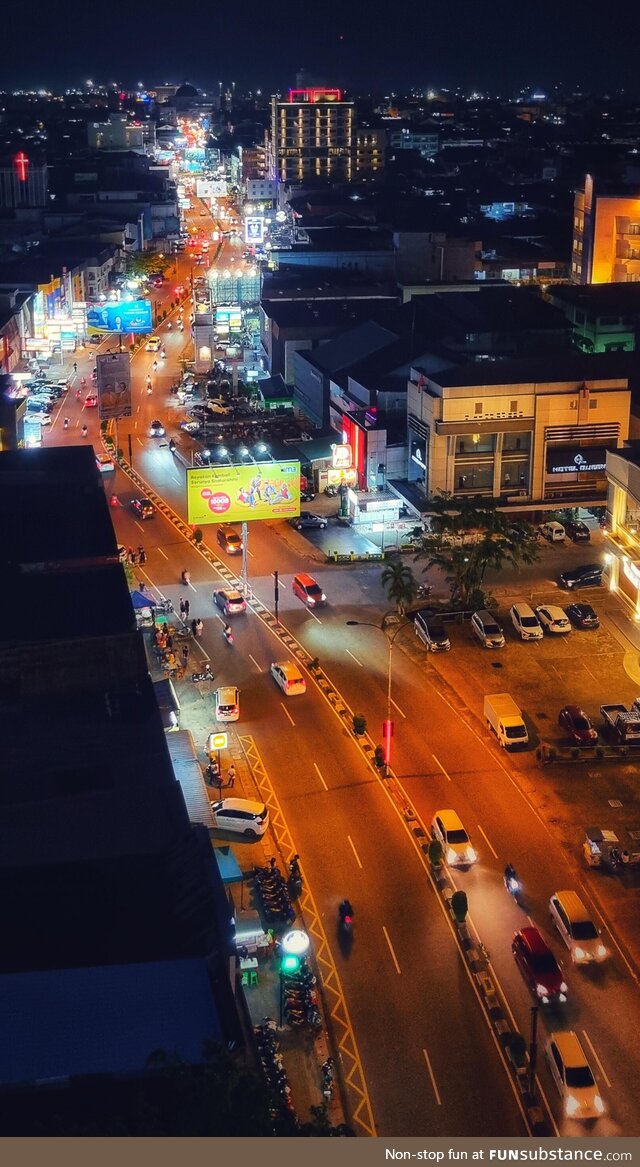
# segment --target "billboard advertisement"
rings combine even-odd
[[[262,245],[264,241],[264,216],[253,215],[245,217],[245,243],[256,246]]]
[[[130,354],[126,352],[101,354],[96,356],[99,415],[101,420],[108,420],[131,416],[132,412],[130,369]]]
[[[110,303],[102,305],[93,305],[87,308],[87,326],[92,329],[103,331],[130,332],[135,333],[149,333],[153,332],[151,302],[148,300],[135,300],[118,303]]]
[[[239,305],[233,305],[224,307],[216,307],[216,329],[220,336],[227,335],[231,332],[242,332],[242,312]]]
[[[290,518],[300,514],[300,461],[273,461],[233,466],[229,465],[187,468],[187,495],[188,523],[198,526],[218,522],[239,522],[261,519]]]

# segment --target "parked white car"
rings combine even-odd
[[[541,640],[543,637],[543,631],[541,626],[537,617],[529,605],[525,603],[519,603],[513,605],[510,611],[511,620],[515,630],[523,640]]]
[[[559,606],[555,605],[536,606],[535,613],[544,630],[550,633],[559,634],[565,634],[571,632],[571,624],[563,609]]]

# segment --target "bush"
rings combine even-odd
[[[361,714],[353,714],[353,728],[354,734],[361,736],[365,734],[367,726],[366,718]]]
[[[385,756],[383,747],[380,745],[376,745],[374,753],[374,763],[377,768],[380,769],[384,768],[385,764]]]
[[[518,1068],[525,1066],[526,1044],[524,1037],[518,1032],[511,1031],[504,1036],[503,1042],[507,1055],[514,1066]]]
[[[438,867],[442,864],[443,856],[443,849],[440,841],[436,839],[432,839],[428,848],[428,855],[429,861],[432,867]]]
[[[468,904],[466,892],[459,890],[453,893],[451,900],[451,907],[455,920],[459,923],[464,923],[468,910]]]

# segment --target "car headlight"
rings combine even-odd
[[[446,859],[448,864],[453,864],[457,862],[458,857],[456,853],[451,847],[447,849]]]
[[[309,596],[308,598],[307,596],[308,604],[312,607],[315,603],[316,602],[314,598]]]
[[[594,1098],[594,1107],[596,1111],[600,1114],[604,1114],[605,1108],[604,1103],[600,1095],[596,1095]]]
[[[579,1101],[573,1095],[569,1095],[566,1100],[565,1105],[565,1111],[568,1116],[573,1116],[579,1111],[580,1107]]]
[[[580,947],[576,947],[574,950],[574,955],[575,959],[580,960],[584,960],[587,954],[586,954],[585,950]]]
[[[560,992],[565,993],[568,991],[568,987],[566,983],[563,981],[560,986]]]
[[[476,862],[477,855],[473,847],[469,846],[466,850],[465,855],[466,853],[466,859],[470,862]]]
[[[597,948],[597,956],[601,957],[605,957],[607,954],[607,950],[603,944],[599,944]]]
[[[537,983],[536,988],[536,992],[539,997],[544,998],[547,996],[547,991],[545,986]]]

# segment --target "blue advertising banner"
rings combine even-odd
[[[150,300],[137,300],[118,303],[111,303],[87,308],[87,328],[107,331],[142,333],[148,333],[153,332],[151,304]]]

